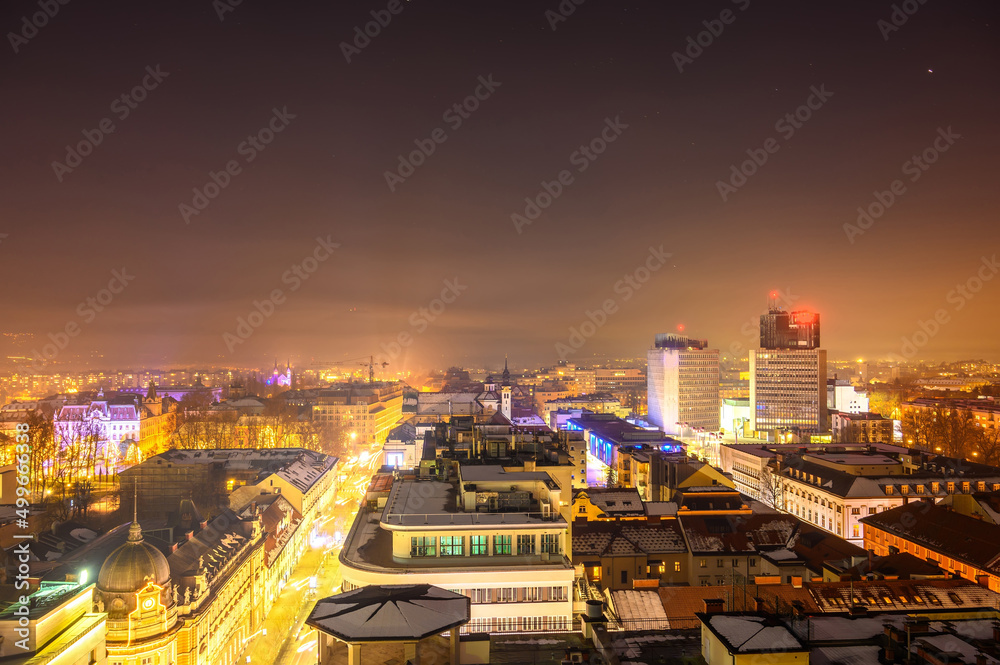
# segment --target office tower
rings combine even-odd
[[[647,353],[648,420],[668,434],[683,435],[683,430],[701,428],[706,431],[717,431],[720,426],[720,400],[719,396],[720,374],[719,353],[718,349],[707,349],[707,340],[696,340],[670,334],[657,334],[654,345]]]
[[[820,317],[817,313],[805,311],[785,312],[773,304],[768,312],[760,317],[760,349],[750,351],[750,375],[751,429],[758,432],[779,432],[815,433],[827,430],[827,406],[826,351],[819,348]]]

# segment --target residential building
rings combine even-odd
[[[643,516],[618,522],[603,520],[574,523],[572,538],[572,552],[573,564],[583,568],[588,582],[608,590],[632,589],[637,580],[654,580],[658,584],[682,584],[688,582],[688,559],[686,546],[678,520]]]
[[[833,442],[867,443],[893,443],[894,424],[892,419],[888,419],[876,413],[846,413],[830,411],[832,438]]]
[[[319,390],[312,408],[314,422],[331,431],[338,430],[347,432],[351,439],[359,443],[372,443],[383,444],[391,431],[402,418],[403,388],[400,383],[380,382],[376,383],[343,383],[328,389]]]
[[[863,518],[865,548],[880,556],[906,552],[935,563],[943,569],[963,578],[980,584],[995,592],[1000,592],[1000,567],[996,564],[1000,558],[1000,526],[953,511],[949,507],[935,505],[929,501],[917,501]]]
[[[718,431],[720,423],[720,399],[719,392],[720,378],[719,351],[715,349],[710,350],[706,340],[697,340],[671,334],[657,334],[653,346],[647,352],[647,383],[648,421],[669,434],[680,435],[684,429],[699,429],[712,432]]]

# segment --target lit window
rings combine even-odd
[[[470,554],[474,556],[488,555],[488,536],[470,536]]]
[[[511,555],[511,535],[498,535],[493,538],[494,547],[492,552],[496,555]]]

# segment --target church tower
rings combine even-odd
[[[501,413],[509,420],[511,419],[512,409],[512,387],[510,381],[510,375],[508,367],[507,357],[505,355],[505,367],[502,375],[501,394]]]

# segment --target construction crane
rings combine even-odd
[[[355,363],[363,367],[368,366],[369,383],[374,383],[374,370],[376,366],[384,368],[390,364],[387,362],[375,363],[373,354],[371,356],[334,362],[312,362],[310,366],[326,367],[330,368],[335,367],[341,367],[348,364]],[[365,362],[357,362],[359,361],[367,361]]]

